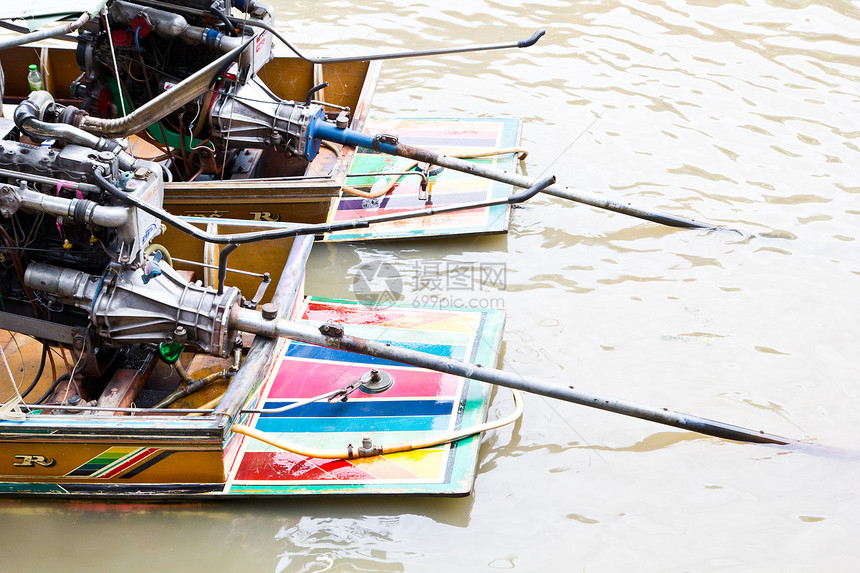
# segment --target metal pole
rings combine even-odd
[[[498,385],[637,418],[721,438],[745,442],[779,444],[784,445],[794,443],[792,439],[682,413],[665,408],[655,408],[633,402],[579,390],[572,386],[561,386],[499,370],[355,337],[343,333],[342,325],[325,325],[319,328],[284,320],[264,320],[259,312],[234,307],[230,319],[230,326],[241,331],[272,337],[278,336],[331,348],[384,358],[389,360]]]
[[[270,32],[291,50],[296,56],[305,61],[316,64],[331,64],[408,58],[455,54],[513,48],[527,48],[533,46],[546,33],[546,29],[538,29],[529,39],[492,44],[467,46],[451,48],[432,49],[378,54],[369,54],[341,57],[312,57],[304,54],[296,47],[279,33],[277,29],[263,21],[254,19],[245,20],[238,18],[230,17],[231,22],[238,27],[245,26],[262,28]]]
[[[524,188],[532,187],[537,181],[523,175],[490,168],[432,151],[399,143],[395,137],[391,136],[370,135],[353,130],[339,128],[333,124],[321,121],[315,123],[309,130],[312,137],[352,146],[357,146],[430,164]],[[669,226],[682,228],[721,229],[718,225],[660,211],[636,207],[607,198],[555,184],[545,188],[543,192],[561,198]]]
[[[555,177],[551,176],[536,181],[534,186],[504,198],[410,211],[330,223],[312,224],[291,224],[274,229],[225,235],[218,235],[202,231],[193,225],[159,208],[124,193],[111,183],[101,171],[95,170],[94,176],[101,187],[112,195],[171,225],[184,233],[206,242],[228,245],[232,243],[239,244],[297,236],[328,233],[341,230],[365,228],[374,223],[399,220],[504,204],[514,204],[527,200],[555,181]]]

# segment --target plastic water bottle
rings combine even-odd
[[[35,64],[31,64],[29,67],[28,79],[29,87],[31,91],[38,91],[43,89],[43,87],[41,75],[38,70],[38,66]]]

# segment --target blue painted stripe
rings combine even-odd
[[[414,137],[404,136],[399,139],[401,143],[415,146],[426,147],[436,146],[437,147],[471,147],[494,148],[498,147],[498,140],[494,137],[486,137],[482,138],[476,137],[467,137],[457,136],[453,139],[451,136],[443,135],[439,137],[419,136]]]
[[[343,418],[271,418],[261,419],[255,424],[256,429],[264,432],[283,433],[370,432],[409,431],[436,431],[448,429],[451,416],[383,416],[385,417]]]
[[[371,417],[392,416],[398,417],[411,416],[441,416],[450,415],[454,407],[453,400],[373,400],[367,399],[333,403],[321,402],[312,403],[281,413],[267,413],[261,414],[261,418],[350,417]],[[293,402],[287,401],[266,401],[266,409],[270,409],[283,406]]]
[[[433,194],[433,206],[440,206],[457,205],[488,200],[488,189],[484,189],[473,192],[439,193]],[[428,207],[427,201],[419,200],[415,195],[392,195],[381,199],[378,209],[422,209]],[[338,211],[355,210],[367,210],[364,204],[364,199],[341,199],[338,205]],[[375,208],[372,214],[377,214]]]
[[[308,359],[380,365],[403,365],[399,363],[375,357],[353,353],[346,351],[327,348],[297,342],[293,342],[288,346],[285,356]],[[393,345],[418,351],[432,354],[437,356],[464,359],[466,347],[438,344],[430,344],[413,342],[391,341],[380,340],[376,342],[384,343],[388,342]]]

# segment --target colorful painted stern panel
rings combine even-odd
[[[511,186],[446,169],[431,179],[427,199],[419,199],[420,176],[412,175],[404,176],[388,194],[377,199],[365,199],[344,193],[332,203],[328,218],[329,222],[456,204],[506,197],[511,191]],[[516,119],[481,118],[477,119],[388,119],[370,118],[365,127],[367,133],[397,135],[399,142],[455,156],[518,146],[520,134],[520,121]],[[437,236],[503,233],[507,231],[510,212],[509,204],[373,225],[367,229],[342,231],[325,235],[327,241],[350,241],[380,239],[395,239]],[[368,150],[359,150],[350,169],[351,174],[375,173],[386,171],[402,171],[410,165],[410,159],[388,156]],[[471,160],[484,166],[507,171],[516,171],[517,159],[513,152],[502,155]],[[366,191],[381,178],[375,177],[348,177],[347,185]]]
[[[376,445],[411,441],[482,423],[486,418],[490,389],[486,384],[361,355],[285,340],[279,359],[262,388],[259,407],[273,409],[346,386],[375,367],[393,375],[394,383],[388,390],[373,395],[357,389],[346,402],[319,401],[278,414],[254,414],[249,424],[283,441],[315,449],[344,449],[350,444],[359,447],[366,436]],[[226,493],[239,495],[405,494],[412,495],[466,495],[471,491],[477,467],[479,439],[474,436],[450,445],[355,460],[314,459],[287,452],[241,435],[240,451],[229,473]],[[505,313],[499,310],[429,310],[395,306],[380,310],[350,302],[311,298],[305,301],[301,316],[304,321],[317,325],[329,320],[346,323],[351,334],[439,355],[485,364],[496,364]]]

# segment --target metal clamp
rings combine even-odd
[[[394,146],[398,145],[399,140],[396,136],[388,134],[377,134],[373,136],[372,144],[372,148],[376,151],[381,151],[381,144],[388,144]]]
[[[346,402],[350,394],[359,389],[361,385],[361,381],[357,380],[346,386],[342,388],[335,393],[330,396],[327,400],[329,403],[333,403],[337,401],[342,402]]]

